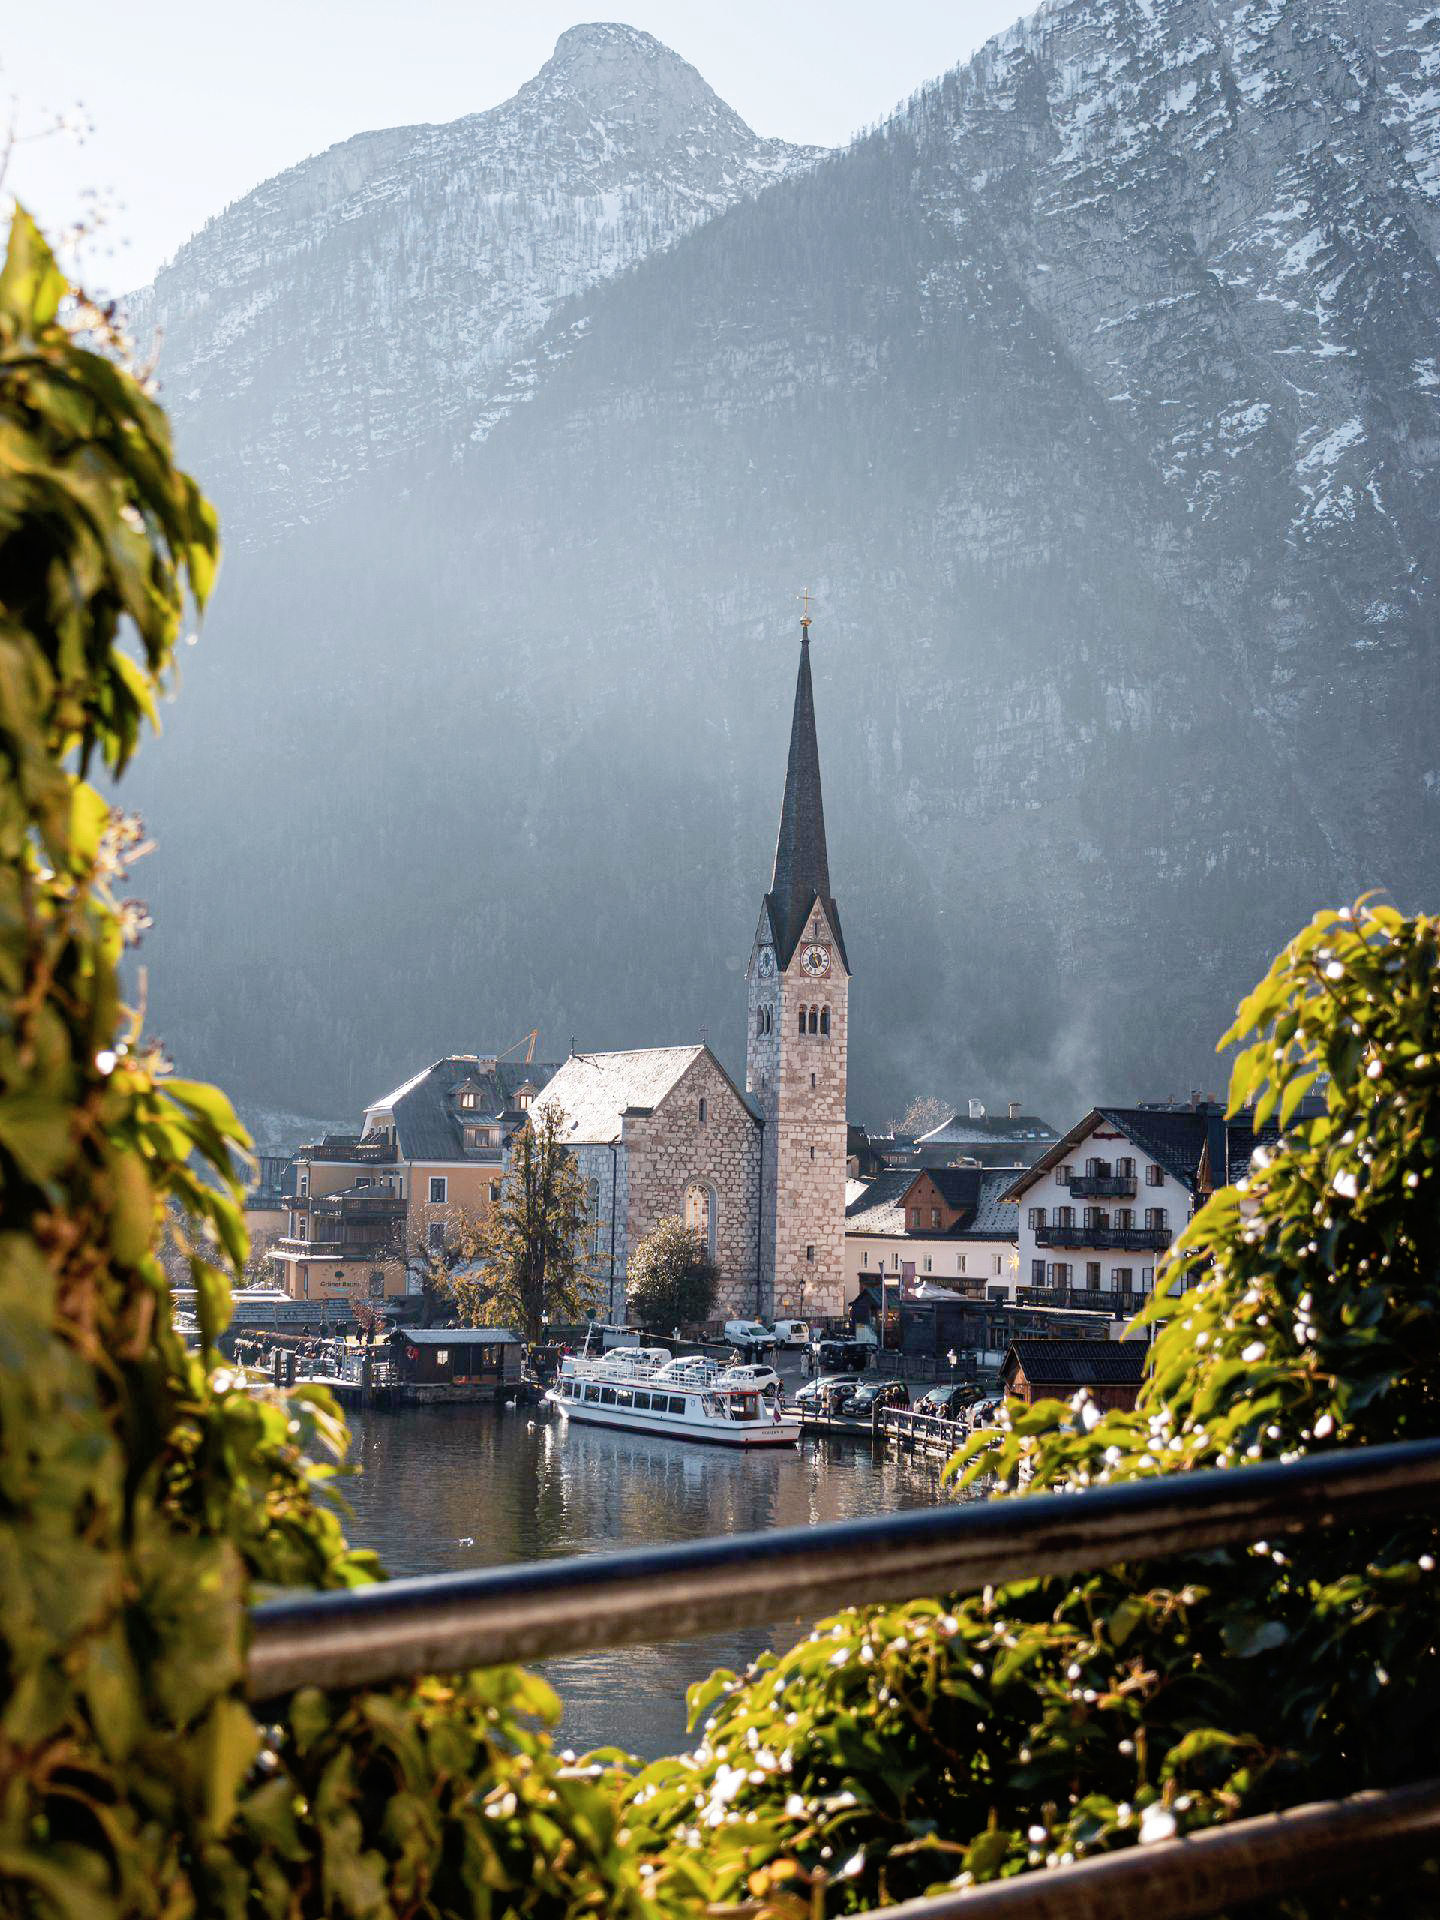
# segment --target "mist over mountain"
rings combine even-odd
[[[160,371],[184,455],[219,497],[231,550],[185,693],[131,785],[154,833],[151,1016],[179,1059],[257,1100],[309,1111],[356,1105],[421,1060],[544,1027],[546,1051],[708,1037],[732,1063],[743,1057],[743,966],[774,846],[801,584],[819,593],[813,662],[832,866],[853,967],[851,1106],[877,1120],[918,1088],[1025,1098],[1062,1121],[1076,1102],[1217,1085],[1212,1041],[1278,942],[1315,907],[1379,884],[1411,908],[1434,900],[1440,820],[1434,567],[1440,412],[1440,16],[1383,0],[1078,0],[1041,9],[845,153],[825,159],[755,140],[679,59],[627,28],[577,28],[516,103],[450,128],[365,137],[258,190],[182,253],[139,316],[169,315]],[[582,211],[613,193],[633,212],[608,224]]]

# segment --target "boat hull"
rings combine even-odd
[[[567,1420],[661,1437],[738,1448],[794,1446],[800,1437],[799,1423],[790,1419],[748,1423],[689,1423],[676,1416],[656,1415],[623,1408],[572,1402],[557,1395],[547,1394],[546,1398]]]

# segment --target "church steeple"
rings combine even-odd
[[[766,899],[780,970],[786,970],[803,933],[812,906],[818,897],[830,922],[842,961],[847,965],[837,909],[831,896],[809,648],[809,614],[802,621],[802,639],[785,786],[771,888]]]

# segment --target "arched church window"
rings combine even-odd
[[[806,1032],[806,1009],[802,1006],[799,1010],[799,1033],[803,1036]]]
[[[703,1096],[699,1099],[698,1108],[698,1119],[700,1124],[705,1124],[708,1119],[708,1106],[707,1099]]]
[[[714,1190],[706,1185],[695,1183],[686,1189],[684,1215],[686,1227],[701,1239],[711,1257],[714,1258],[716,1239],[716,1221],[718,1209]]]
[[[821,1009],[820,1030],[821,1034],[828,1037],[830,1030],[830,1010],[827,1006]]]
[[[814,1035],[819,1033],[819,1016],[818,1009],[813,1006],[809,1010],[809,1034]]]

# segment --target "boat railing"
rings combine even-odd
[[[756,1626],[867,1602],[976,1591],[1016,1580],[1080,1574],[1124,1561],[1151,1560],[1421,1513],[1440,1513],[1440,1438],[1088,1488],[1084,1491],[969,1501],[900,1514],[395,1582],[357,1590],[299,1594],[266,1601],[252,1611],[246,1686],[256,1703],[273,1703],[300,1686],[360,1689],[430,1672],[541,1659]],[[874,1912],[877,1920],[1048,1920],[1057,1914],[1194,1920],[1347,1873],[1374,1880],[1377,1860],[1440,1846],[1440,1779],[1422,1782],[1320,1803]]]

